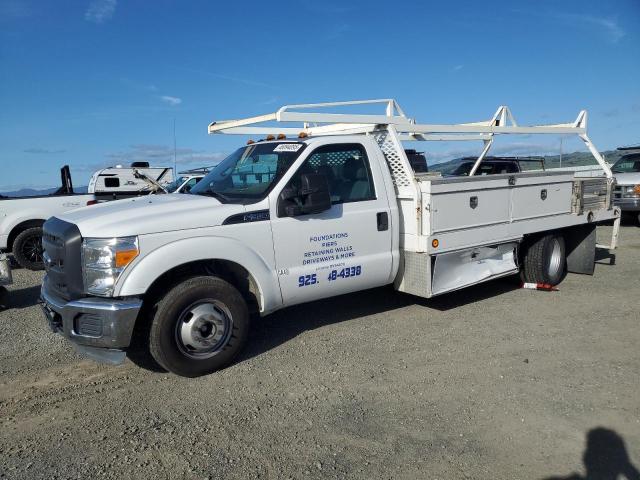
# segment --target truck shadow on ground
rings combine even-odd
[[[597,427],[589,431],[587,435],[586,446],[583,456],[583,462],[585,469],[585,476],[575,473],[565,476],[555,476],[546,478],[545,480],[616,480],[622,478],[629,480],[640,480],[640,472],[631,462],[623,438],[615,431],[601,427]]]
[[[306,331],[371,315],[384,313],[414,305],[422,306],[426,309],[445,311],[507,293],[521,287],[517,277],[509,277],[469,288],[431,299],[423,299],[395,291],[392,287],[377,288],[287,308],[261,319],[257,319],[253,322],[247,347],[236,362],[241,362],[257,356],[289,341]]]

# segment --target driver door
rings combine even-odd
[[[365,146],[359,143],[321,145],[312,151],[288,183],[273,195],[270,210],[276,265],[283,300],[286,305],[299,303],[379,286],[389,283],[392,266],[392,230],[390,226],[390,210],[378,164],[370,162]],[[294,217],[278,216],[278,198],[282,190],[296,188],[300,183],[301,175],[309,173],[322,174],[327,178],[331,195],[331,208],[320,213],[299,215]]]

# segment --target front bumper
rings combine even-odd
[[[129,346],[135,322],[143,302],[138,298],[116,299],[91,297],[70,301],[66,301],[52,294],[47,287],[47,278],[45,277],[42,287],[40,301],[43,313],[52,331],[62,334],[71,341],[79,351],[96,360],[108,363],[121,363],[125,356],[124,349]]]
[[[614,205],[619,207],[623,211],[640,211],[640,198],[614,198]]]

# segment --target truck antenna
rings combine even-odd
[[[176,119],[174,115],[173,124],[173,130],[174,150],[174,176],[177,177],[177,161],[176,132]]]

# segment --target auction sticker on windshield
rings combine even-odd
[[[302,149],[303,144],[295,143],[283,143],[274,148],[273,152],[297,152],[301,147]]]

